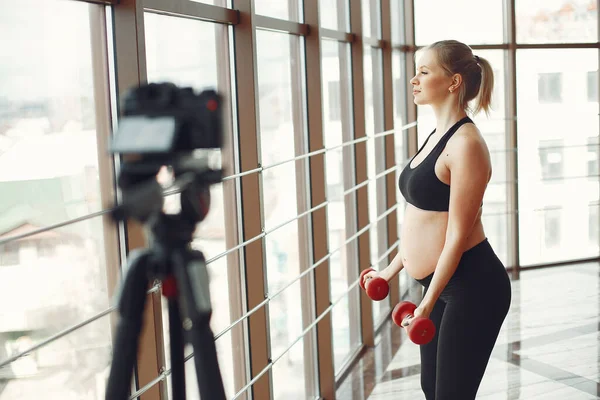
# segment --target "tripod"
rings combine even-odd
[[[203,166],[191,168],[189,162],[184,162],[185,167],[174,166],[175,176],[184,171],[179,181],[187,181],[181,193],[181,212],[177,214],[167,214],[162,211],[163,201],[162,189],[156,179],[141,183],[138,182],[158,171],[159,165],[124,164],[119,177],[120,185],[124,187],[123,198],[125,202],[114,210],[113,218],[120,219],[132,216],[145,223],[149,229],[149,248],[132,252],[118,301],[120,320],[118,324],[111,368],[106,391],[106,400],[128,400],[143,320],[142,315],[150,283],[159,278],[163,283],[163,293],[168,299],[169,330],[172,371],[172,400],[186,399],[186,390],[184,360],[184,342],[192,343],[197,379],[200,395],[203,400],[225,400],[225,393],[217,357],[214,335],[209,325],[212,312],[210,301],[209,282],[205,258],[202,252],[189,248],[196,226],[207,215],[210,205],[209,184],[221,181],[221,171],[208,169]]]

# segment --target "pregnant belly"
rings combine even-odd
[[[445,244],[448,222],[448,212],[440,212],[425,211],[408,204],[405,210],[401,233],[401,250],[404,268],[409,275],[415,279],[422,279],[433,273]],[[472,231],[466,239],[465,251],[485,239],[485,234],[481,222],[479,215]]]
[[[423,211],[409,204],[405,211],[401,234],[401,250],[404,267],[410,276],[416,279],[421,279],[429,275],[434,271],[444,245],[448,220],[448,213],[440,212]]]

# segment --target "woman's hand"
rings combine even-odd
[[[368,280],[376,277],[380,277],[385,279],[385,277],[381,275],[381,273],[377,271],[373,270],[364,275],[363,278],[362,285],[365,286]]]
[[[429,319],[431,312],[428,308],[422,305],[418,306],[420,307],[417,307],[412,315],[410,314],[406,316],[402,322],[402,327],[405,327],[409,326],[412,321],[413,318],[420,317]]]

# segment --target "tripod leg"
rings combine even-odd
[[[224,400],[226,399],[222,378],[219,367],[214,335],[208,324],[201,325],[195,324],[189,333],[194,352],[194,359],[196,370],[198,384],[202,399],[206,398]],[[205,397],[204,393],[210,394],[211,397]]]
[[[188,331],[187,336],[193,347],[197,379],[201,399],[222,400],[226,399],[223,383],[218,361],[214,336],[209,324],[212,313],[205,260],[201,252],[194,252],[188,253],[177,252],[173,257],[173,271],[176,279],[182,310],[182,315]]]
[[[184,361],[184,341],[179,306],[179,302],[176,296],[168,297],[169,327],[170,343],[171,365],[171,378],[172,400],[185,400],[186,396],[185,370]]]
[[[132,257],[123,283],[118,304],[120,319],[117,326],[110,372],[106,390],[106,400],[125,400],[129,398],[132,377],[138,349],[139,337],[143,322],[142,316],[147,295],[146,293],[149,283],[147,272],[147,267],[149,252],[140,252]]]

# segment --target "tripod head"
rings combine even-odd
[[[174,188],[181,192],[181,211],[177,222],[192,228],[205,218],[210,206],[210,185],[222,182],[222,170],[209,168],[207,151],[222,148],[222,124],[221,97],[213,90],[206,90],[197,95],[191,88],[180,88],[171,83],[149,83],[126,93],[123,104],[123,115],[112,142],[110,153],[119,153],[125,156],[120,168],[117,184],[122,191],[122,201],[111,214],[115,220],[124,220],[130,217],[145,223],[162,213],[164,202],[163,190],[156,178],[161,166],[170,166],[175,178]]]

